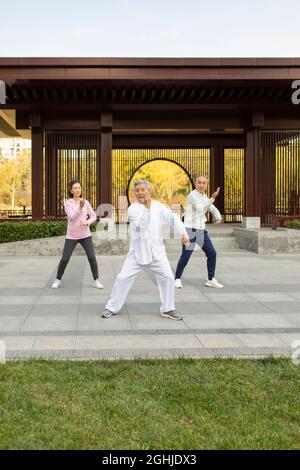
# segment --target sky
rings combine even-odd
[[[197,0],[50,0],[0,0],[0,57],[300,57],[300,0],[291,0]]]

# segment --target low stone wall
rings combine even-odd
[[[0,256],[61,256],[64,244],[65,236],[57,236],[57,237],[34,239],[0,244]],[[122,233],[118,227],[115,233],[101,232],[101,239],[98,238],[98,233],[94,232],[92,234],[95,251],[97,255],[123,255],[127,253],[129,246],[129,239],[125,239],[127,227],[122,227]],[[234,237],[232,227],[224,226],[220,227],[210,226],[208,229],[214,245],[218,252],[231,252],[240,250]],[[172,238],[165,240],[166,249],[168,253],[177,253],[179,257],[181,250],[181,245],[180,240]],[[83,255],[84,251],[79,243],[74,251],[74,255]],[[197,251],[201,250],[196,246]]]
[[[253,229],[237,227],[233,229],[234,237],[225,234],[211,233],[212,240],[215,245],[217,250],[223,251],[241,249],[260,254],[300,253],[300,230],[281,228],[276,230],[268,229]],[[60,256],[62,252],[64,244],[65,236],[57,236],[59,237],[44,238],[7,243],[0,244],[0,256]],[[97,255],[122,255],[127,253],[129,246],[129,240],[123,239],[119,239],[117,234],[116,239],[111,239],[111,235],[107,233],[107,238],[99,239],[96,233],[93,231],[93,244]],[[181,251],[181,246],[179,241],[175,240],[167,240],[166,245],[167,251]],[[81,255],[85,254],[83,248],[78,244],[74,251],[74,255]]]
[[[0,244],[0,256],[60,256],[64,247],[65,236],[57,236],[57,237],[33,239],[34,240],[26,240],[15,242],[4,243]],[[93,240],[94,248],[97,255],[119,255],[126,254],[128,250],[128,241],[120,239],[115,240],[105,239],[100,240],[94,231],[93,235]],[[86,254],[80,244],[77,245],[73,253],[76,255],[81,255]]]
[[[300,253],[300,231],[295,229],[279,228],[277,230],[267,229],[258,229],[234,228],[234,235],[238,244],[239,248],[254,252],[260,254],[269,254],[292,253]]]

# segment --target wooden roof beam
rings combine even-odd
[[[12,88],[12,94],[15,100],[18,101],[20,100],[20,93],[17,87],[15,86],[17,85],[13,85]]]
[[[143,102],[146,96],[146,90],[147,89],[143,88],[140,95],[140,100],[138,101]]]
[[[195,102],[197,102],[197,103],[204,98],[206,91],[204,88],[202,89],[201,89],[196,97]]]
[[[176,92],[176,88],[172,88],[169,95],[168,100],[168,102],[170,102],[174,99]]]
[[[10,118],[5,112],[5,111],[0,110],[0,131],[8,137],[20,137],[19,133],[15,128],[14,124]]]
[[[25,88],[27,87],[22,87],[22,93],[25,100],[29,102],[31,101],[31,98],[29,89]]]
[[[178,102],[182,101],[184,97],[186,94],[186,90],[187,89],[183,88],[180,93],[178,98],[177,101]]]

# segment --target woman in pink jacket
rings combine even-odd
[[[81,197],[81,186],[79,180],[70,180],[68,186],[69,190],[68,193],[69,199],[64,202],[64,208],[68,218],[67,232],[62,256],[58,267],[57,276],[51,288],[58,288],[61,284],[61,279],[74,249],[78,242],[81,244],[85,251],[88,258],[95,283],[95,287],[100,289],[104,287],[99,281],[98,267],[93,245],[90,226],[96,219],[96,215],[89,202]]]

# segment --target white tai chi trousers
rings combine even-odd
[[[161,255],[161,259],[146,265],[138,264],[133,253],[128,253],[120,272],[115,279],[110,297],[107,302],[105,308],[117,314],[120,311],[126,300],[128,294],[137,276],[143,268],[144,266],[150,268],[154,274],[158,285],[161,302],[160,311],[161,313],[173,310],[175,309],[174,302],[174,276],[168,259],[165,253]]]

